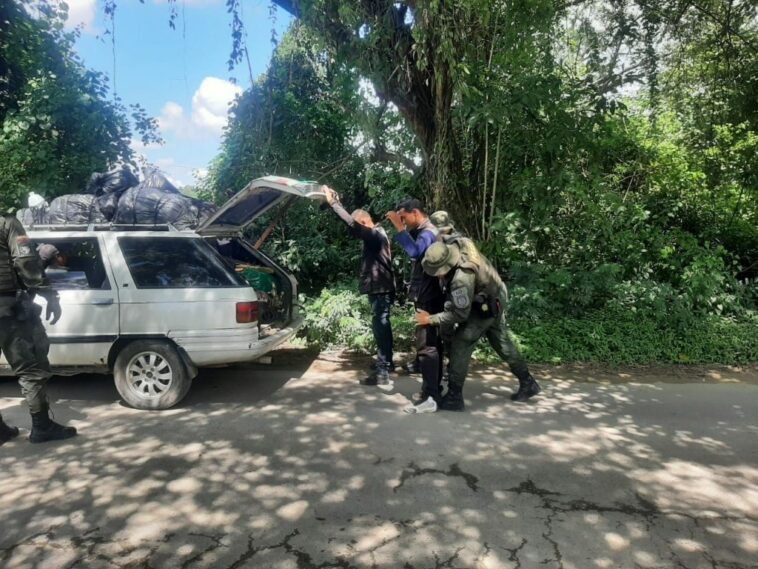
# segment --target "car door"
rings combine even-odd
[[[202,336],[219,336],[220,342],[223,329],[237,331],[241,328],[249,328],[249,332],[257,330],[255,323],[237,324],[236,303],[255,300],[255,296],[243,280],[230,269],[207,243],[196,235],[177,232],[151,233],[114,233],[108,236],[109,257],[119,273],[118,285],[121,304],[121,333],[126,336],[172,337],[178,334]]]
[[[324,201],[326,197],[319,183],[276,176],[266,176],[252,181],[234,196],[206,220],[196,231],[200,235],[206,236],[240,234],[246,226],[278,204],[289,197],[296,197]]]
[[[252,255],[262,261],[263,265],[273,267],[289,288],[287,295],[289,321],[296,312],[294,302],[297,298],[297,280],[272,260],[267,257],[243,236],[243,230],[257,218],[288,199],[300,198],[325,202],[326,196],[319,182],[305,181],[278,176],[268,176],[254,179],[209,217],[195,232],[208,239],[237,241]]]
[[[110,264],[103,252],[102,235],[88,234],[62,237],[53,233],[33,237],[36,244],[52,244],[62,255],[45,270],[53,288],[59,293],[62,312],[61,318],[55,325],[45,324],[50,342],[49,360],[52,366],[106,366],[109,352],[119,333],[119,310],[118,293]],[[44,317],[46,301],[38,296],[36,302],[42,306]]]

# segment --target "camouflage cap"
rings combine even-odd
[[[447,245],[441,242],[437,242],[430,246],[427,250],[422,262],[422,266],[425,272],[432,276],[443,276],[452,270],[460,261],[461,256],[459,248],[454,245]]]
[[[430,220],[437,228],[442,234],[447,234],[451,233],[455,230],[453,222],[448,212],[443,210],[440,210],[435,212],[430,216]]]

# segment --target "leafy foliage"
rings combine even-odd
[[[511,289],[510,316],[528,354],[539,361],[593,359],[615,362],[680,361],[747,361],[755,356],[756,319],[758,235],[754,74],[758,33],[744,2],[698,1],[694,3],[634,1],[561,3],[512,1],[476,3],[358,3],[317,0],[280,3],[301,17],[275,54],[269,72],[240,101],[208,191],[225,187],[224,176],[246,168],[237,185],[258,174],[292,172],[326,181],[342,192],[348,203],[380,214],[407,192],[444,205],[506,277]],[[369,337],[365,303],[340,285],[357,265],[357,245],[347,241],[334,220],[310,206],[296,207],[268,245],[270,252],[284,259],[313,293],[329,285],[311,306],[309,341],[365,349]],[[361,96],[361,78],[370,80],[378,97]],[[425,139],[427,128],[448,130]],[[631,83],[635,88],[622,97],[619,89]],[[440,168],[438,160],[453,158],[454,163]],[[423,105],[414,105],[414,97],[428,97]],[[338,164],[334,170],[317,164]]]
[[[90,174],[119,161],[130,161],[133,155],[129,145],[132,135],[130,118],[145,142],[160,142],[155,121],[137,104],[128,109],[118,99],[108,100],[107,76],[86,69],[74,53],[73,46],[77,32],[66,33],[63,28],[66,12],[65,3],[39,2],[37,7],[41,14],[35,19],[17,2],[3,2],[0,6],[0,154],[0,208],[18,207],[30,190],[49,197],[82,190]]]
[[[252,179],[271,174],[318,180],[337,188],[347,208],[365,207],[379,218],[407,192],[410,176],[400,165],[372,160],[366,143],[356,142],[363,130],[358,126],[384,131],[376,137],[388,144],[408,139],[392,132],[398,128],[398,117],[385,108],[376,108],[366,103],[359,95],[358,76],[318,47],[311,32],[296,24],[282,40],[273,57],[268,72],[240,97],[232,109],[222,151],[213,162],[199,195],[222,203]],[[294,203],[287,213],[286,223],[279,223],[265,246],[266,252],[280,259],[293,270],[308,291],[317,291],[337,275],[346,278],[356,273],[361,244],[350,239],[344,226],[331,212],[320,211],[311,203]],[[278,213],[273,212],[258,221],[249,231],[256,239]]]
[[[536,363],[603,362],[614,364],[676,363],[713,363],[740,364],[758,361],[758,320],[755,316],[735,319],[712,315],[692,315],[684,325],[663,317],[654,317],[651,306],[635,312],[617,304],[600,310],[594,310],[575,317],[556,315],[541,318],[536,324],[520,318],[512,318],[514,338],[528,360]],[[370,308],[365,296],[357,295],[355,282],[327,288],[305,303],[306,325],[303,334],[308,345],[321,349],[339,346],[355,351],[369,353],[374,349],[370,326]],[[391,311],[396,351],[412,352],[413,310],[410,306],[396,307]],[[482,341],[475,355],[479,359],[492,362],[500,361],[486,342]]]
[[[268,71],[238,102],[221,152],[203,191],[222,199],[254,177],[274,173],[318,179],[340,190],[348,207],[362,207],[379,216],[407,193],[450,211],[460,229],[473,237],[511,285],[511,319],[528,353],[540,360],[606,359],[610,361],[746,361],[755,357],[754,338],[758,275],[758,171],[755,97],[758,65],[758,23],[751,0],[576,0],[454,0],[447,2],[320,0],[273,0],[298,18],[276,51]],[[326,286],[344,292],[312,305],[327,324],[311,319],[309,337],[363,348],[367,330],[364,313],[338,303],[358,302],[340,286],[356,268],[358,247],[332,218],[309,205],[295,205],[287,224],[280,224],[266,247],[294,269],[311,294]],[[244,33],[232,39],[243,55]],[[258,234],[271,219],[264,219],[252,231]]]
[[[367,296],[357,294],[357,282],[350,281],[323,290],[318,296],[308,299],[305,304],[305,315],[306,324],[303,333],[308,345],[321,349],[333,347],[345,347],[351,350],[362,352],[370,352],[375,348],[371,328],[371,312]],[[397,351],[410,351],[414,332],[414,326],[411,310],[403,310],[393,308],[391,316],[395,346]]]

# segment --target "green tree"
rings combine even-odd
[[[117,162],[129,162],[132,158],[130,143],[133,125],[146,143],[160,141],[155,123],[138,104],[128,109],[117,99],[108,99],[107,76],[87,69],[75,54],[72,47],[78,32],[66,32],[63,27],[66,17],[66,4],[40,2],[37,6],[39,17],[32,17],[18,1],[0,2],[0,142],[0,205],[3,209],[20,206],[28,192],[33,190],[47,197],[83,190],[88,178],[93,171],[100,171]]]

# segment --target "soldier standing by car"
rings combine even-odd
[[[34,443],[65,439],[76,436],[76,428],[58,424],[50,419],[46,384],[51,375],[47,357],[49,346],[46,334],[41,333],[40,308],[32,302],[36,293],[47,300],[46,318],[54,325],[62,315],[57,293],[51,287],[44,274],[39,256],[33,247],[20,222],[14,217],[6,215],[0,217],[0,351],[4,354],[14,373],[18,376],[21,390],[27,401],[32,419],[32,427],[29,439]],[[0,444],[18,435],[18,428],[6,425],[0,415]]]
[[[394,275],[392,264],[390,242],[384,229],[375,224],[368,212],[358,209],[350,214],[343,208],[335,191],[326,186],[322,186],[327,202],[342,221],[348,225],[352,236],[363,240],[363,247],[359,285],[360,293],[368,295],[372,311],[372,330],[377,346],[377,361],[375,371],[360,381],[365,385],[389,385],[389,371],[394,368],[393,357],[393,337],[390,316],[391,305],[394,301],[395,291]]]
[[[464,407],[462,391],[475,345],[485,335],[496,353],[506,362],[519,381],[519,390],[510,396],[513,401],[522,402],[540,393],[541,388],[531,375],[524,359],[510,338],[504,312],[506,297],[505,286],[497,272],[485,257],[478,252],[474,255],[464,254],[458,245],[439,242],[429,247],[423,260],[423,269],[427,275],[437,277],[442,281],[448,300],[440,313],[419,312],[416,317],[419,325],[450,330],[456,326],[450,346],[450,366],[448,390],[440,405],[443,410],[463,411]]]
[[[413,301],[417,311],[439,312],[443,309],[444,299],[438,279],[424,273],[421,262],[428,248],[437,241],[438,232],[425,213],[422,203],[417,199],[409,198],[399,203],[396,211],[390,211],[386,215],[398,232],[396,238],[410,258],[414,260],[408,297]],[[424,413],[435,412],[441,399],[442,363],[441,359],[442,349],[441,338],[437,327],[418,325],[415,332],[415,341],[418,360],[422,376],[422,390],[414,406],[407,408],[409,412]]]

